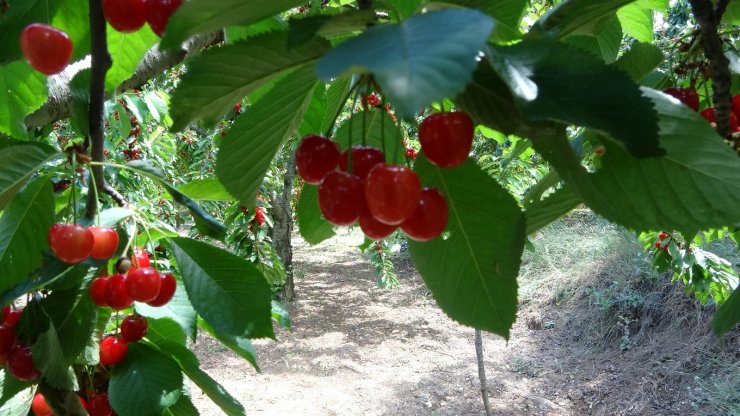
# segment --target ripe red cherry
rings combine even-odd
[[[432,163],[440,167],[449,168],[462,164],[467,158],[471,150],[474,133],[474,126],[470,117],[465,112],[447,112],[434,114],[424,119],[419,128],[419,137],[422,151]]]
[[[160,290],[161,283],[158,271],[150,267],[138,268],[132,272],[129,272],[125,282],[126,288],[131,298],[137,301],[146,302],[154,300],[157,296]]]
[[[408,168],[398,165],[379,164],[371,169],[365,182],[365,200],[370,211],[377,220],[390,225],[399,225],[414,212],[418,204],[422,189],[421,184],[416,174]]]
[[[16,343],[17,339],[14,332],[14,328],[4,325],[0,325],[0,355],[4,356],[8,354],[12,350]]]
[[[0,318],[1,321],[4,321],[8,315],[10,311],[11,310],[10,305],[5,305],[7,306],[3,307],[1,311],[2,315]]]
[[[364,205],[359,220],[360,228],[367,237],[373,240],[380,240],[384,239],[393,233],[397,228],[397,226],[385,224],[379,221],[373,217],[366,205]]]
[[[352,174],[359,177],[360,179],[365,180],[370,169],[376,165],[385,161],[383,151],[377,148],[362,146],[352,146]],[[347,171],[348,167],[348,150],[345,150],[340,157],[340,169],[343,171]]]
[[[363,190],[362,181],[359,177],[345,172],[337,171],[330,171],[320,183],[318,192],[319,206],[324,217],[331,223],[337,225],[350,225],[358,219],[361,211],[363,198]]]
[[[20,36],[20,45],[23,55],[32,67],[38,71],[47,75],[52,75],[61,72],[70,62],[72,55],[73,47],[72,42],[68,35],[63,31],[48,25],[38,23],[34,23],[27,26],[22,32]]]
[[[161,37],[165,30],[170,17],[180,6],[183,0],[148,0],[147,3],[148,11],[147,20],[152,30]]]
[[[11,327],[15,327],[19,321],[23,313],[23,309],[14,309],[16,310],[9,311],[6,316],[4,322],[5,325]]]
[[[46,401],[44,396],[40,393],[36,393],[33,399],[31,409],[35,416],[53,416],[53,411],[49,405]]]
[[[139,29],[146,23],[147,17],[147,4],[146,0],[103,0],[103,9],[106,19],[111,25],[116,30],[124,33],[133,32]]]
[[[56,256],[62,261],[69,264],[73,264],[78,263],[88,258],[93,248],[94,238],[90,230],[79,225],[75,224],[54,224],[49,231],[48,236],[50,247]]]
[[[736,119],[740,119],[740,94],[738,94],[732,97],[732,110],[736,117]]]
[[[100,364],[106,366],[119,364],[125,357],[128,349],[127,342],[123,339],[112,336],[108,336],[101,341],[99,353]]]
[[[164,305],[168,303],[173,297],[176,290],[176,279],[172,273],[161,273],[160,276],[160,288],[159,292],[157,296],[154,300],[149,301],[147,304],[154,307],[159,307]]]
[[[714,123],[716,125],[717,122],[716,117],[716,112],[714,107],[710,107],[701,111],[700,115],[704,118],[710,123]],[[733,112],[729,113],[730,125],[730,130],[733,131],[738,128],[738,122],[737,118]]]
[[[124,318],[121,324],[121,335],[124,340],[128,342],[135,342],[141,340],[146,335],[148,328],[148,324],[146,318],[140,315],[137,314],[131,315]]]
[[[115,414],[109,402],[108,397],[106,393],[98,393],[90,398],[87,404],[87,410],[90,416],[114,416]]]
[[[112,257],[118,247],[119,241],[119,237],[115,229],[108,227],[97,227],[93,226],[88,228],[93,235],[94,241],[92,250],[90,254],[90,257],[101,260],[105,260]]]
[[[668,234],[664,232],[660,232],[658,238],[659,236],[659,240],[661,240],[661,241],[666,239],[669,235]]]
[[[127,277],[121,274],[115,274],[108,277],[108,281],[106,287],[106,302],[112,309],[121,310],[129,307],[133,304],[133,300],[130,296],[126,287],[126,283]]]
[[[296,152],[296,167],[299,174],[307,183],[314,184],[319,184],[325,175],[335,169],[339,162],[340,156],[339,146],[334,142],[322,136],[316,135],[307,135],[302,140],[298,146]]]
[[[93,303],[99,306],[108,306],[107,301],[107,293],[108,277],[104,276],[100,276],[93,280],[89,286],[89,290]]]
[[[676,98],[686,105],[694,110],[694,111],[698,111],[699,107],[699,97],[697,91],[692,88],[688,88],[673,87],[662,90],[663,92]]]
[[[134,255],[132,259],[132,267],[129,272],[134,271],[131,269],[139,268],[150,267],[150,259],[148,253],[144,249],[140,247],[136,247],[134,251]]]
[[[444,230],[447,224],[448,218],[448,205],[443,195],[436,188],[423,188],[418,206],[412,215],[401,224],[402,231],[410,238],[417,241],[428,241],[433,239],[440,235]]]
[[[40,373],[33,363],[30,346],[19,344],[18,343],[10,352],[7,359],[7,367],[10,373],[16,378],[23,381],[29,381],[39,377]]]

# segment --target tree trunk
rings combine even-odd
[[[276,251],[283,263],[286,275],[286,280],[280,293],[282,300],[289,302],[295,299],[295,293],[292,262],[292,248],[291,239],[293,227],[293,223],[291,203],[293,187],[293,180],[295,175],[296,167],[295,154],[293,153],[288,161],[284,178],[284,184],[282,193],[276,198],[273,199],[273,214],[274,226],[272,232],[273,245]]]

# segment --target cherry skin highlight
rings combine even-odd
[[[89,257],[100,260],[106,260],[113,256],[118,247],[119,241],[119,237],[115,229],[108,227],[87,227],[93,235],[93,246]]]
[[[397,165],[379,164],[372,168],[365,182],[365,199],[370,212],[379,221],[389,225],[399,225],[411,215],[418,205],[421,192],[421,184],[417,175],[409,168]]]
[[[119,364],[125,357],[128,349],[127,342],[123,339],[112,336],[108,336],[101,341],[99,354],[100,360],[100,364],[106,366]]]

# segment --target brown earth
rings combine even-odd
[[[392,290],[376,289],[372,266],[355,247],[362,241],[359,235],[343,233],[329,241],[313,247],[298,239],[294,242],[297,300],[290,308],[294,331],[278,330],[278,341],[255,341],[261,372],[256,372],[249,364],[205,335],[200,338],[195,348],[204,369],[242,403],[248,414],[283,415],[485,415],[480,395],[473,329],[456,324],[441,311],[408,260],[396,262],[401,288]],[[618,340],[601,344],[584,333],[590,310],[584,310],[584,301],[576,296],[571,304],[531,303],[522,306],[508,343],[500,337],[484,333],[485,360],[492,411],[497,415],[679,415],[710,414],[714,411],[692,402],[692,389],[698,389],[691,373],[709,350],[716,350],[716,340],[705,335],[707,318],[698,316],[683,326],[685,330],[662,330],[655,316],[642,316],[633,332],[637,345],[621,353]],[[221,411],[194,386],[193,399],[202,415],[222,415]],[[738,358],[737,342],[724,346]],[[675,297],[675,290],[667,290],[664,297]]]

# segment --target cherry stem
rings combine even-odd
[[[151,243],[153,246],[153,240],[150,233],[149,228],[142,221],[142,225],[145,232],[147,236],[147,243]],[[153,249],[152,252],[153,259],[154,261],[155,269],[159,269],[155,266],[157,266],[157,258],[156,249]]]
[[[96,179],[94,174],[92,174],[92,168],[88,173],[92,187],[93,192],[96,200],[97,201],[99,200],[98,189],[96,182]],[[99,226],[101,225],[100,220],[100,215],[98,215],[98,212],[97,205],[96,203],[95,216],[96,220],[96,224]],[[88,192],[90,192],[90,186],[88,186]]]
[[[92,161],[102,161],[104,157],[103,153],[104,147],[104,124],[103,120],[105,96],[105,80],[106,74],[112,63],[107,48],[107,25],[102,8],[102,2],[98,0],[89,0],[90,27],[91,41],[91,76],[89,114],[89,139],[92,144],[91,155]],[[98,187],[103,188],[105,184],[102,166],[92,165],[91,170],[91,176],[94,176],[94,183],[96,187],[96,192],[88,192],[85,215],[88,218],[92,219],[97,212],[98,198]]]
[[[73,216],[73,223],[77,223],[77,207],[76,192],[77,170],[77,162],[76,157],[77,153],[76,150],[72,150],[72,163],[73,177],[71,189],[72,210]]]
[[[353,150],[352,152],[353,143],[352,134],[353,130],[352,126],[353,122],[354,114],[357,102],[361,94],[356,94],[356,95],[350,110],[350,117],[348,122],[349,126],[349,144],[347,152],[348,152],[347,172],[352,174],[353,156]]]

